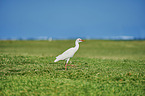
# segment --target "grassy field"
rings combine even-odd
[[[65,66],[64,61],[60,61],[56,63],[53,62],[56,56],[60,54],[67,49],[74,46],[74,40],[57,40],[52,42],[46,41],[0,41],[0,96],[19,95],[25,95],[30,96],[34,95],[47,96],[98,96],[98,95],[102,96],[145,96],[145,41],[116,41],[94,40],[87,40],[81,43],[78,51],[70,61],[69,63],[75,65],[75,67],[68,67],[68,71],[65,71],[64,66]]]

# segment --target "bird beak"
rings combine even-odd
[[[83,39],[79,40],[82,41],[82,42],[86,40],[81,40]]]

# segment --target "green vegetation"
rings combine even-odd
[[[29,96],[33,95],[50,96],[94,96],[102,95],[104,96],[108,95],[121,96],[144,96],[145,92],[145,41],[116,41],[94,40],[87,40],[86,42],[80,43],[80,48],[73,58],[70,59],[70,64],[76,65],[73,67],[68,66],[68,70],[65,72],[64,65],[65,61],[60,61],[56,63],[53,62],[56,56],[60,54],[67,49],[74,46],[74,40],[58,40],[50,42],[48,41],[0,41],[0,96],[19,95],[25,95]]]

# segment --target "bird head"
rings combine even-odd
[[[75,41],[80,42],[82,42],[85,41],[79,38]]]

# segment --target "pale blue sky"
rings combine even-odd
[[[145,38],[145,0],[0,0],[0,38],[17,38],[22,37],[27,38],[34,37],[32,38],[43,37],[64,38],[74,38],[81,37],[98,38],[102,37],[123,36],[129,36],[140,37]]]

